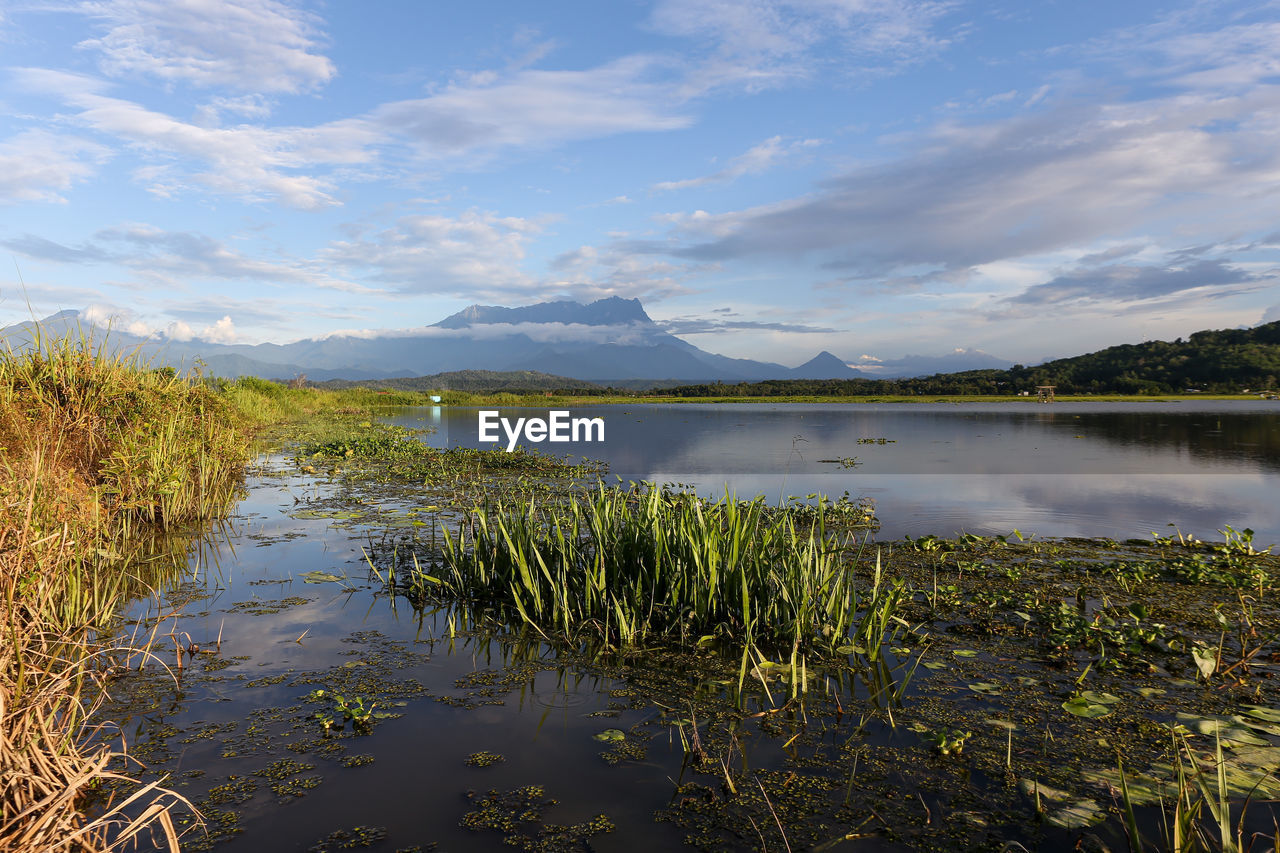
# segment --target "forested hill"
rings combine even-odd
[[[433,374],[428,376],[365,380],[359,381],[337,379],[307,384],[324,389],[337,390],[354,387],[430,393],[442,390],[450,390],[479,393],[505,392],[528,393],[546,391],[588,392],[605,390],[598,385],[587,381],[533,371],[464,370]]]
[[[1194,389],[1207,393],[1276,390],[1280,373],[1280,321],[1252,328],[1196,332],[1186,339],[1115,346],[1094,353],[1051,361],[1034,367],[1015,366],[1008,370],[978,370],[903,379],[797,380],[731,384],[713,383],[667,389],[660,393],[678,396],[887,395],[927,395],[950,394],[1003,395],[1035,390],[1037,385],[1055,385],[1059,394],[1172,394]]]

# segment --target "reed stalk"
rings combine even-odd
[[[870,589],[858,590],[850,558],[856,537],[831,525],[825,501],[813,506],[770,507],[764,499],[707,501],[691,494],[644,485],[622,489],[602,486],[568,503],[498,505],[479,509],[454,533],[445,530],[442,563],[438,568],[418,566],[409,582],[425,594],[464,600],[547,631],[573,636],[585,630],[628,645],[659,636],[697,642],[719,639],[798,650],[833,650],[855,638],[878,651],[880,638],[898,625],[894,612],[903,599],[900,586],[877,580]]]

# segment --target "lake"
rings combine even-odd
[[[1012,529],[1045,537],[1073,536],[1127,538],[1172,533],[1168,524],[1207,540],[1226,525],[1253,529],[1265,546],[1280,539],[1280,403],[1259,401],[1097,403],[827,404],[705,404],[577,406],[572,416],[605,419],[605,442],[526,445],[540,450],[602,460],[623,480],[683,483],[709,496],[731,491],[741,497],[848,493],[875,499],[882,537],[1009,533]],[[435,428],[424,440],[434,446],[493,447],[477,441],[477,408],[438,407],[403,412],[387,419],[402,426]],[[510,419],[540,414],[538,409],[497,409]]]
[[[1207,687],[1198,680],[1187,643],[1221,640],[1213,604],[1229,619],[1276,625],[1274,561],[1230,587],[1214,584],[1253,565],[1238,553],[1188,552],[1173,541],[1139,546],[999,541],[912,545],[901,538],[958,532],[1147,539],[1172,523],[1209,541],[1225,526],[1254,528],[1262,545],[1280,539],[1280,426],[1275,403],[606,406],[574,408],[574,416],[605,418],[606,442],[555,449],[608,462],[612,478],[686,483],[706,495],[864,494],[876,500],[886,570],[909,578],[911,592],[882,647],[795,665],[784,650],[756,651],[745,666],[739,650],[701,641],[694,650],[552,642],[531,629],[485,621],[484,610],[412,602],[384,581],[419,557],[430,571],[439,524],[455,527],[471,504],[429,483],[351,477],[346,460],[262,459],[227,525],[191,545],[188,566],[166,584],[161,602],[140,602],[126,615],[137,635],[158,637],[153,659],[110,682],[105,718],[120,723],[145,779],[162,778],[204,810],[212,836],[191,836],[183,850],[254,851],[596,850],[747,849],[998,849],[1007,840],[1038,850],[1075,850],[1082,819],[1115,850],[1125,844],[1118,817],[1101,823],[1111,802],[1097,781],[1117,766],[1109,743],[1123,744],[1128,767],[1157,766],[1169,734],[1154,723],[1220,720],[1251,702],[1276,706],[1280,661],[1273,642],[1253,656],[1251,685]],[[395,410],[388,422],[436,431],[421,438],[434,446],[477,446],[475,408]],[[1280,727],[1256,719],[1248,737],[1280,752]],[[1101,702],[1065,708],[1084,686]],[[880,566],[879,548],[865,550],[860,571]],[[1140,807],[1144,830],[1160,820],[1157,806]],[[1253,828],[1270,831],[1268,812],[1257,808]],[[1074,792],[1058,802],[1031,785]],[[201,648],[180,659],[176,646]]]

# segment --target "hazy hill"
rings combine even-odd
[[[817,394],[850,396],[888,394],[1010,394],[1035,391],[1037,385],[1054,385],[1059,394],[1172,394],[1193,390],[1208,393],[1238,393],[1242,391],[1276,390],[1280,373],[1280,321],[1251,328],[1196,332],[1186,339],[1114,346],[1092,353],[1050,361],[1034,367],[1016,365],[1006,370],[974,370],[915,378],[769,381],[733,384],[701,384],[669,389],[663,392],[684,396],[727,396]]]

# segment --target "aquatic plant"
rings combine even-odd
[[[849,561],[856,538],[849,529],[829,525],[830,510],[821,500],[814,508],[769,507],[763,499],[714,501],[649,485],[612,489],[600,484],[595,491],[565,504],[498,505],[478,509],[452,535],[446,530],[442,565],[430,571],[418,567],[411,583],[432,587],[436,595],[466,600],[545,630],[572,635],[585,631],[630,645],[658,635],[688,640],[726,638],[747,643],[833,650],[853,637],[867,648],[878,647],[881,633],[900,624],[894,611],[905,595],[891,584],[875,585],[873,621],[858,621],[872,590],[859,591]]]

